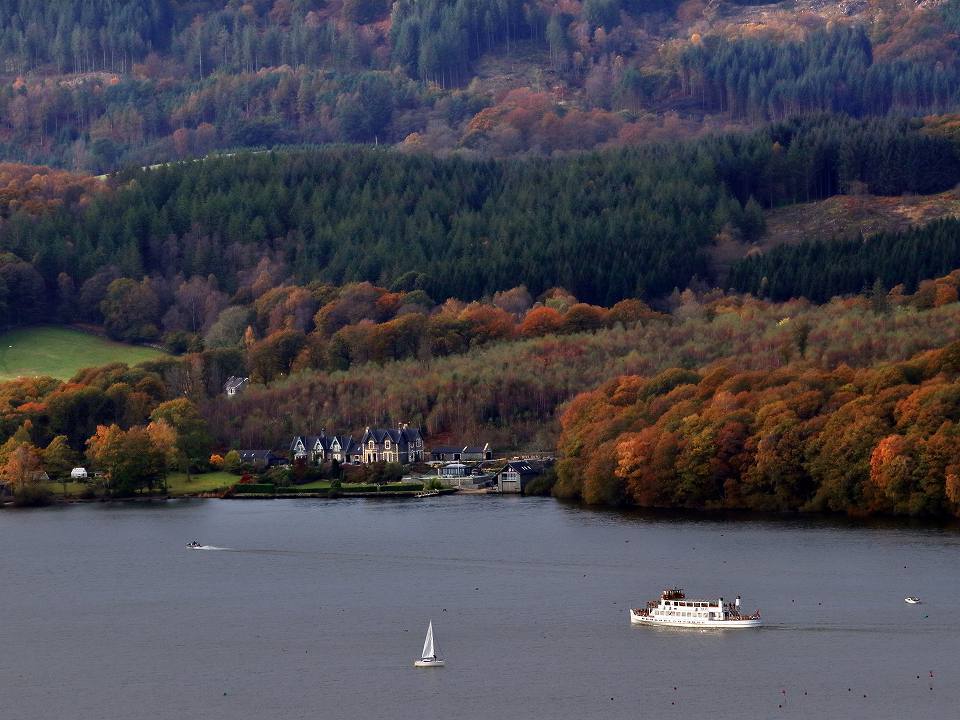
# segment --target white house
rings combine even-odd
[[[88,479],[88,474],[86,469],[82,467],[76,467],[71,470],[70,476],[72,480],[84,480]]]
[[[226,395],[231,397],[235,396],[241,392],[249,381],[249,378],[245,377],[230,376],[225,383],[224,387]]]

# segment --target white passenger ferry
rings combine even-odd
[[[659,601],[650,601],[645,608],[631,608],[630,613],[631,624],[710,628],[741,628],[758,627],[762,625],[759,609],[752,615],[740,614],[741,599],[738,595],[733,602],[725,602],[722,597],[716,600],[688,600],[680,587],[663,590]]]

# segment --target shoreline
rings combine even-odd
[[[508,494],[512,497],[540,498],[553,501],[567,508],[593,513],[612,514],[647,522],[679,522],[702,521],[726,524],[763,523],[781,524],[785,523],[856,529],[870,528],[881,529],[934,529],[960,532],[960,518],[942,517],[912,517],[885,515],[851,516],[840,513],[764,512],[745,510],[706,510],[602,506],[544,496]],[[186,500],[287,500],[305,499],[314,500],[364,499],[415,500],[417,491],[379,492],[341,492],[332,496],[327,493],[244,494],[227,496],[212,492],[180,495],[164,495],[105,498],[56,498],[46,505],[18,507],[9,499],[0,502],[0,510],[28,510],[100,503],[147,503]],[[435,497],[452,496],[484,496],[503,497],[502,493],[488,489],[471,489],[445,488]]]
[[[370,498],[413,499],[422,491],[345,492],[341,491],[333,494],[327,492],[273,493],[246,493],[225,495],[214,492],[203,492],[194,494],[133,496],[125,497],[97,497],[91,498],[69,497],[53,497],[50,502],[40,505],[17,507],[12,499],[0,502],[0,509],[8,508],[15,509],[36,509],[66,505],[74,505],[104,503],[145,503],[192,499],[237,500],[310,499],[318,499],[331,500],[353,498]],[[437,497],[459,494],[482,495],[499,495],[497,492],[464,491],[457,488],[445,488],[437,491]]]

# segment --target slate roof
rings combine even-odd
[[[378,428],[367,428],[361,441],[364,445],[371,439],[380,446],[388,438],[397,445],[414,443],[418,440],[422,440],[421,434],[418,428],[403,427],[394,429]]]
[[[325,454],[334,452],[333,447],[335,439],[339,444],[339,452],[346,455],[361,454],[361,444],[349,435],[327,435],[323,432],[319,435],[298,435],[293,437],[290,444],[290,453],[295,455],[298,441],[303,443],[305,453],[313,453],[318,441]]]
[[[352,436],[342,436],[332,436],[329,440],[328,447],[332,453],[333,452],[332,448],[333,440],[335,437],[340,446],[339,452],[346,455],[361,454],[361,447],[359,443],[352,438]]]
[[[233,392],[240,388],[243,384],[247,382],[249,378],[245,377],[229,376],[223,388],[229,393],[232,389]]]
[[[515,460],[509,461],[505,467],[500,472],[511,470],[522,476],[540,475],[550,465],[540,460],[525,460]]]
[[[272,451],[268,450],[238,450],[242,463],[251,463],[259,461],[267,462],[272,458],[276,457]]]
[[[290,452],[294,454],[298,441],[302,442],[304,446],[304,451],[309,453],[313,452],[319,440],[321,447],[324,451],[328,450],[332,439],[324,434],[318,435],[301,435],[295,436],[291,442],[290,448]]]

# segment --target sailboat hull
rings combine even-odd
[[[418,668],[425,668],[444,667],[446,663],[442,660],[436,659],[419,659],[414,662],[414,666]]]

